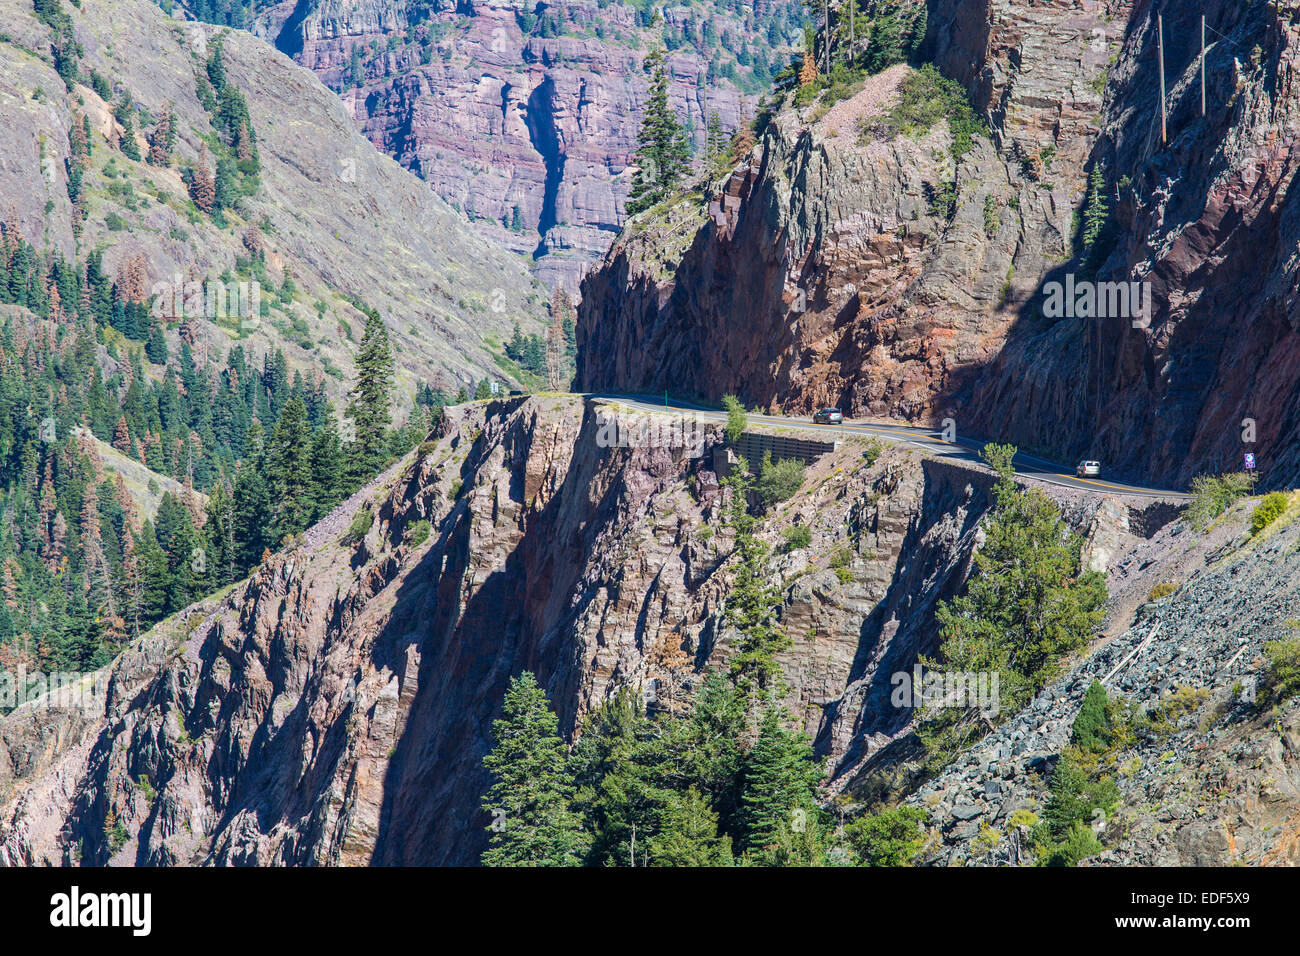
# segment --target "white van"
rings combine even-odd
[[[1084,460],[1079,463],[1076,468],[1076,476],[1081,478],[1090,477],[1099,477],[1101,469],[1100,462],[1091,460]]]

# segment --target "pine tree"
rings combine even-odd
[[[225,480],[219,480],[211,490],[209,495],[203,532],[210,577],[213,586],[220,587],[235,580],[236,561],[234,527],[234,510],[232,493]]]
[[[149,149],[147,159],[151,165],[162,167],[169,165],[174,142],[173,117],[169,107],[163,113],[149,138]]]
[[[264,552],[270,544],[271,503],[265,482],[256,467],[244,466],[238,470],[233,495],[233,516],[237,578],[259,563]]]
[[[318,520],[323,517],[342,500],[344,488],[344,454],[338,431],[331,414],[323,426],[314,437],[311,449],[313,520]]]
[[[634,214],[654,206],[670,195],[689,168],[690,148],[684,128],[669,105],[668,82],[664,49],[657,48],[646,56],[645,68],[652,78],[644,116],[638,136],[637,167],[627,205],[628,214]]]
[[[171,586],[168,557],[157,541],[152,523],[146,520],[136,541],[136,552],[138,563],[138,612],[141,625],[146,627],[158,621],[165,615]]]
[[[306,418],[306,406],[296,395],[284,407],[266,450],[266,471],[273,512],[271,538],[278,542],[305,529],[311,520],[314,503],[314,487],[311,457],[311,440]]]
[[[1087,198],[1083,217],[1082,240],[1084,254],[1092,253],[1107,224],[1109,217],[1109,207],[1106,192],[1105,178],[1099,165],[1095,165],[1090,174]]]
[[[652,866],[703,867],[726,866],[733,863],[730,836],[719,836],[717,815],[703,796],[692,786],[681,792],[673,792],[660,816],[659,831],[649,840],[649,858]]]
[[[804,88],[810,87],[817,82],[819,76],[814,55],[810,48],[804,52],[799,77],[800,86]]]
[[[594,836],[588,859],[594,865],[643,866],[649,862],[651,839],[656,835],[674,793],[663,771],[667,755],[664,727],[648,718],[641,701],[629,688],[621,688],[614,698],[590,713],[569,761],[578,796],[578,803]]]
[[[800,833],[819,823],[814,790],[820,774],[811,746],[803,735],[783,728],[778,708],[768,707],[764,712],[758,737],[745,759],[739,813],[744,851],[760,852],[776,845],[783,833]]]
[[[755,520],[748,512],[748,497],[754,481],[747,473],[747,465],[742,458],[733,475],[724,481],[729,489],[727,519],[735,534],[736,568],[732,586],[726,597],[723,621],[741,635],[739,649],[731,664],[732,675],[742,690],[763,692],[778,689],[781,669],[774,656],[789,646],[791,642],[777,619],[782,600],[780,592],[768,579],[769,548],[753,532]]]
[[[358,487],[381,467],[387,456],[387,433],[390,426],[390,389],[394,372],[393,359],[386,328],[377,311],[370,309],[356,362],[357,381],[351,391],[347,414],[354,422],[354,439],[348,449],[347,472],[351,488]]]
[[[936,609],[944,665],[958,671],[999,674],[1000,709],[1011,713],[1054,673],[1054,664],[1065,653],[1084,645],[1102,616],[1107,592],[1103,575],[1081,568],[1081,538],[1070,529],[1056,504],[1038,489],[1023,490],[1015,483],[1012,462],[1016,450],[1010,446],[985,446],[984,457],[999,475],[994,491],[995,505],[964,594],[949,602],[940,602]]]
[[[486,795],[482,808],[494,817],[489,847],[484,853],[481,861],[488,866],[580,866],[588,841],[578,816],[572,809],[572,786],[567,776],[565,746],[557,730],[557,721],[532,673],[526,672],[513,680],[504,697],[502,717],[493,724],[494,748],[484,757],[484,766],[496,779]]]
[[[1080,750],[1102,753],[1108,748],[1111,734],[1111,723],[1109,713],[1109,698],[1103,685],[1095,679],[1086,692],[1078,714],[1072,726],[1072,741]]]
[[[565,350],[564,332],[559,314],[553,311],[552,320],[547,330],[546,347],[546,369],[548,386],[553,392],[562,390],[568,377]]]
[[[726,156],[728,141],[722,126],[721,120],[716,112],[711,112],[706,129],[705,160],[707,168],[711,169],[721,162]]]

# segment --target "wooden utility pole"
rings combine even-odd
[[[1206,51],[1205,40],[1206,18],[1204,14],[1201,15],[1201,28],[1200,32],[1201,44],[1200,79],[1201,77],[1201,115],[1203,118],[1206,114]]]
[[[823,0],[824,25],[825,63],[824,72],[828,77],[831,72],[831,40],[829,0]]]
[[[1167,143],[1167,117],[1164,50],[1163,39],[1163,21],[1162,14],[1158,14],[1158,34],[1159,56],[1161,116],[1162,145]]]

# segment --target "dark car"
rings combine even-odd
[[[814,413],[813,420],[814,424],[841,424],[843,421],[843,414],[838,408],[823,408]]]

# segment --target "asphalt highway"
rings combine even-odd
[[[751,414],[747,416],[750,423],[763,426],[804,430],[830,436],[843,435],[858,435],[914,445],[933,455],[980,463],[979,451],[986,442],[959,434],[953,442],[946,441],[939,431],[896,423],[846,420],[840,425],[814,424],[810,418]],[[1014,460],[1017,474],[1053,484],[1091,492],[1186,501],[1190,496],[1183,492],[1136,485],[1110,480],[1103,477],[1081,478],[1076,476],[1073,467],[1025,453],[1018,453]],[[726,421],[725,411],[674,400],[641,395],[589,394],[588,398],[650,412],[678,411],[689,412],[707,421]]]

